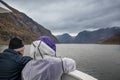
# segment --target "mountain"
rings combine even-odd
[[[110,41],[108,40],[113,40],[117,38],[116,43],[118,39],[119,41],[119,35],[117,34],[120,34],[120,27],[112,27],[110,28],[103,28],[93,31],[85,31],[87,30],[78,33],[78,35],[74,37],[74,38],[69,35],[70,34],[65,34],[57,36],[56,36],[60,43],[107,43],[107,41],[111,43],[114,41]]]
[[[103,40],[103,44],[120,44],[120,33],[118,34],[117,34],[111,37],[104,41]]]
[[[9,40],[11,38],[15,36],[17,36],[23,39],[25,43],[30,43],[38,37],[44,35],[50,36],[53,40],[54,39],[55,42],[59,42],[58,41],[55,36],[53,36],[49,30],[45,28],[41,25],[36,22],[25,14],[13,8],[6,3],[4,1],[0,0],[0,4],[1,3],[13,12],[7,13],[0,13],[0,44],[6,44]]]
[[[57,35],[56,37],[60,43],[72,43],[72,42],[74,38],[67,33],[61,35]]]
[[[85,31],[81,32],[75,37],[74,42],[77,43],[100,43],[105,40],[116,34],[120,33],[120,28],[118,27],[114,27],[110,28],[104,28],[93,31]]]

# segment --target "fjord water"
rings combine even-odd
[[[108,45],[92,44],[57,44],[57,56],[67,57],[71,58],[75,60],[77,65],[77,69],[91,75],[100,80],[120,80],[120,75],[119,77],[120,73],[120,45]],[[25,55],[29,55],[29,46],[26,46]],[[7,46],[0,46],[0,51],[1,51]]]
[[[58,55],[64,56],[72,58],[76,61],[77,67],[77,69],[91,75],[100,80],[120,80],[120,70],[119,72],[120,68],[120,45],[108,45],[92,44],[61,44],[57,45],[57,51]]]

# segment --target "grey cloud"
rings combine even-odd
[[[4,0],[9,3],[13,6],[19,10],[23,11],[24,12],[35,20],[39,23],[41,24],[52,31],[54,33],[66,32],[73,33],[77,33],[83,30],[88,29],[86,30],[92,29],[103,28],[105,27],[120,26],[120,6],[120,0]]]

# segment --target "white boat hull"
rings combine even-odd
[[[67,74],[65,74],[62,76],[62,80],[99,80],[83,72],[76,70],[74,71]]]

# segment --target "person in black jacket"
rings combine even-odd
[[[9,48],[3,51],[3,53],[0,53],[0,80],[21,80],[21,72],[24,67],[26,64],[27,63],[31,60],[32,60],[32,58],[27,56],[23,56],[24,52],[24,46],[21,39],[14,37],[16,38],[13,38],[11,39],[9,44]]]

